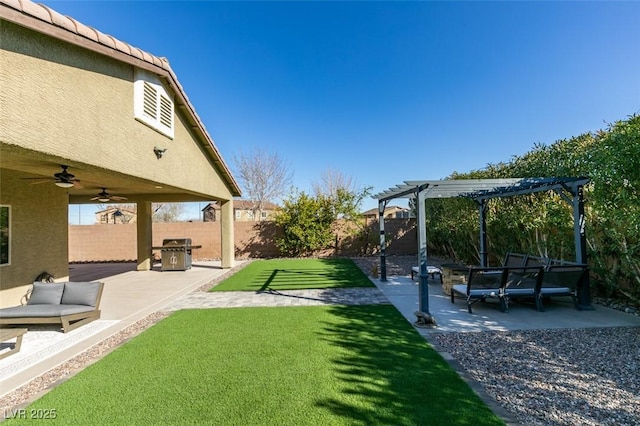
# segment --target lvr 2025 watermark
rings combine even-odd
[[[51,409],[30,409],[20,408],[18,409],[9,409],[4,411],[4,418],[27,419],[35,419],[42,420],[57,419],[57,412],[55,408]]]

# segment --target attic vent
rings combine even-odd
[[[145,81],[144,85],[143,108],[144,114],[151,118],[157,117],[157,98],[158,96],[157,91],[152,85]]]
[[[171,128],[173,127],[173,104],[170,99],[164,96],[160,96],[160,123],[164,126]]]
[[[172,98],[156,75],[145,72],[141,70],[136,70],[136,79],[134,83],[134,113],[135,119],[145,124],[170,138],[174,138],[174,104]]]

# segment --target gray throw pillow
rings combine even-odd
[[[97,298],[101,282],[66,282],[62,296],[61,304],[70,305],[79,305],[96,306]]]
[[[65,284],[63,283],[49,283],[33,282],[33,290],[27,304],[29,305],[44,304],[55,305],[60,304]]]

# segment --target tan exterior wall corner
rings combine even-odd
[[[12,171],[0,168],[0,204],[10,206],[11,235],[10,240],[10,264],[0,266],[0,290],[9,289],[31,284],[39,274],[46,271],[57,278],[68,276],[68,261],[65,255],[68,251],[68,196],[66,190],[49,183],[29,185]]]

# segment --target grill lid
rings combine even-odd
[[[176,247],[174,248],[185,247],[191,247],[191,238],[172,238],[168,239],[164,239],[163,242],[163,248],[169,248]]]

